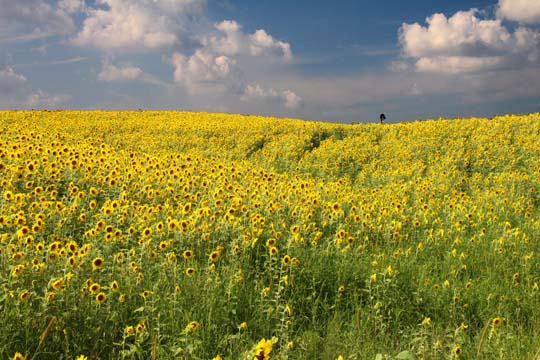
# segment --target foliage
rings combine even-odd
[[[268,359],[451,359],[534,358],[540,346],[539,231],[540,116],[536,114],[485,119],[437,120],[386,125],[346,125],[237,115],[151,111],[140,112],[0,111],[0,312],[0,358],[53,359]]]

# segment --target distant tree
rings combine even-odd
[[[384,121],[386,118],[385,114],[383,113],[381,114],[380,115],[380,122],[381,124],[385,122]]]

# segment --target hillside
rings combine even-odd
[[[0,170],[2,185],[0,204],[0,312],[5,323],[0,332],[0,357],[25,356],[29,359],[119,358],[150,359],[249,359],[257,358],[288,359],[355,359],[394,358],[400,352],[413,359],[467,358],[472,359],[514,358],[535,360],[540,344],[540,279],[539,252],[540,114],[505,116],[489,119],[429,120],[387,125],[375,124],[349,125],[237,115],[157,111],[131,112],[79,111],[37,112],[0,112]]]

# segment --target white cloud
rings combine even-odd
[[[403,61],[396,60],[391,62],[388,68],[392,71],[395,72],[405,71],[409,69],[410,67],[410,66],[407,62]]]
[[[127,64],[122,66],[116,66],[106,61],[102,62],[102,69],[97,78],[101,81],[109,82],[113,81],[130,80],[134,80],[138,78],[142,75],[143,71],[138,67],[131,65]]]
[[[40,90],[34,90],[26,77],[18,73],[11,67],[6,67],[0,70],[0,107],[17,108],[53,108],[69,99],[67,96],[59,95],[52,95]]]
[[[402,48],[403,56],[416,59],[416,70],[420,72],[434,72],[454,74],[464,72],[472,72],[492,69],[504,66],[521,66],[536,61],[540,48],[540,35],[538,31],[523,27],[519,27],[512,33],[503,25],[501,19],[483,20],[478,17],[476,8],[468,11],[460,11],[448,18],[443,14],[434,14],[426,19],[427,26],[423,26],[417,23],[411,24],[403,24],[399,32],[399,40]]]
[[[242,31],[241,25],[234,21],[226,20],[214,25],[219,33],[209,36],[205,36],[202,41],[203,46],[216,53],[224,54],[229,56],[244,55],[249,55],[255,57],[267,56],[271,58],[287,61],[292,60],[292,53],[290,44],[275,39],[264,30],[260,29],[256,30],[253,34],[247,35]]]
[[[172,62],[175,68],[174,74],[174,78],[177,83],[182,83],[189,86],[199,82],[214,82],[227,77],[231,72],[237,61],[225,55],[217,55],[203,48],[195,51],[193,55],[189,57],[183,55],[179,53],[173,53]]]
[[[299,96],[290,90],[285,90],[282,95],[285,101],[285,106],[288,108],[294,109],[299,107],[303,104],[303,99]]]
[[[281,41],[277,41],[271,36],[266,33],[263,29],[259,29],[249,36],[249,46],[251,55],[256,56],[267,55],[265,54],[274,55],[280,57],[288,61],[292,59],[292,54],[290,44]]]
[[[66,12],[67,13],[71,14],[79,12],[83,12],[86,8],[84,0],[59,0],[58,3],[58,8]]]
[[[283,104],[287,108],[292,109],[296,109],[300,107],[303,103],[303,99],[292,91],[287,89],[279,93],[273,88],[269,88],[267,89],[258,84],[250,84],[246,86],[240,100],[247,102],[252,102],[256,103],[265,102],[274,102]]]
[[[540,1],[536,0],[499,0],[497,15],[501,17],[509,20],[516,21],[524,23],[540,23]]]
[[[23,75],[16,73],[14,69],[8,66],[1,70],[0,71],[0,82],[20,83],[28,81],[27,80]]]
[[[205,1],[199,0],[97,0],[97,3],[106,7],[91,8],[87,10],[88,16],[84,21],[81,31],[72,39],[73,45],[93,47],[103,50],[125,49],[134,50],[155,49],[173,46],[181,42],[180,35],[185,32],[185,15],[201,13],[205,6]]]
[[[503,57],[478,57],[456,56],[442,56],[438,57],[421,57],[416,63],[416,67],[417,71],[421,72],[442,73],[453,74],[475,72],[481,70],[492,69],[502,64],[504,59]]]
[[[76,30],[75,26],[71,18],[66,12],[59,8],[54,7],[44,0],[26,0],[22,1],[4,0],[0,0],[0,31],[3,35],[0,42],[23,41],[30,41],[58,35],[66,35],[72,33]]]
[[[50,95],[43,91],[39,90],[27,96],[26,102],[26,106],[32,108],[54,108],[68,100],[68,97],[60,95]]]
[[[241,94],[244,90],[242,66],[245,62],[254,61],[280,60],[288,61],[292,56],[289,44],[274,39],[263,30],[259,30],[248,36],[242,30],[241,25],[234,21],[226,20],[214,25],[214,33],[203,35],[199,46],[189,57],[177,51],[172,55],[171,62],[175,69],[174,74],[174,81],[185,86],[189,93],[198,93],[206,91],[218,92],[231,91]]]

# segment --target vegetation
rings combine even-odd
[[[507,116],[490,119],[436,120],[395,124],[346,125],[237,115],[153,111],[135,112],[28,112],[0,111],[0,318],[0,358],[24,359],[307,359],[537,359],[540,348],[540,202],[540,115]]]

